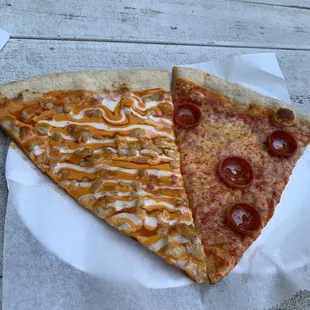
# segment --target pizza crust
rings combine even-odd
[[[0,85],[0,93],[9,98],[15,98],[21,91],[28,90],[35,92],[45,92],[57,90],[72,90],[85,89],[95,91],[101,91],[104,89],[116,89],[122,84],[126,84],[129,88],[135,91],[143,90],[151,88],[160,88],[166,91],[170,91],[170,84],[168,70],[162,69],[147,69],[143,70],[129,70],[107,71],[76,72],[62,73],[57,73],[46,75],[36,77],[3,85]]]
[[[225,96],[233,100],[238,107],[242,110],[242,109],[246,110],[248,105],[257,103],[266,105],[272,109],[277,110],[280,108],[287,108],[294,111],[295,115],[297,116],[297,120],[302,120],[310,122],[310,117],[309,115],[295,109],[290,105],[288,105],[281,101],[277,99],[265,96],[256,92],[255,91],[238,84],[226,81],[220,78],[213,76],[208,73],[198,70],[190,68],[178,67],[173,67],[173,77],[174,81],[177,79],[187,79],[192,81],[196,83],[205,88],[208,88],[219,92]]]
[[[134,71],[106,71],[54,74],[48,75],[0,86],[0,125],[32,161],[59,186],[84,207],[124,234],[133,238],[199,283],[206,281],[205,256],[200,236],[194,226],[191,209],[189,208],[180,174],[179,155],[175,144],[174,131],[172,124],[173,106],[171,99],[168,70],[136,70]],[[127,116],[128,106],[123,106],[124,101],[132,96],[133,107],[137,107],[135,115]],[[152,123],[147,118],[154,107],[163,112]],[[163,194],[160,198],[151,191],[159,189],[163,185],[159,192]],[[155,212],[150,213],[152,206],[156,206]],[[128,89],[122,94],[124,83]],[[87,115],[89,111],[101,113]],[[170,151],[169,157],[162,155],[166,152]],[[125,193],[119,196],[115,195],[118,191]],[[145,105],[145,109],[141,112],[139,108]],[[48,92],[48,99],[43,96]],[[100,98],[108,93],[107,98]],[[112,183],[105,188],[105,183]],[[126,116],[120,120],[120,116]],[[170,189],[168,193],[166,187]]]
[[[265,201],[266,208],[261,203],[256,206],[264,217],[264,227],[272,216],[295,164],[310,140],[310,116],[294,111],[295,117],[284,124],[274,124],[280,108],[284,114],[290,115],[292,107],[276,99],[264,96],[240,85],[228,82],[204,72],[189,68],[173,67],[173,83],[176,91],[174,98],[176,107],[184,102],[200,105],[202,113],[201,122],[198,127],[191,130],[176,127],[176,134],[181,155],[181,164],[185,186],[196,221],[196,228],[200,231],[205,248],[207,272],[210,283],[214,284],[227,275],[235,266],[245,251],[259,235],[259,233],[253,234],[247,239],[241,239],[233,232],[225,231],[225,224],[220,220],[224,218],[222,206],[243,200],[251,204],[256,202],[257,195],[268,197]],[[227,191],[223,185],[222,191],[217,188],[222,185],[214,172],[220,160],[227,156],[239,156],[243,158],[251,157],[251,162],[255,170],[256,177],[269,189],[263,191],[254,187],[252,192],[248,189],[237,191]],[[299,132],[305,134],[300,138],[298,151],[291,160],[284,163],[276,159],[266,161],[264,156],[260,156],[261,143],[267,134],[279,128],[286,128],[294,135],[299,136]],[[255,111],[258,119],[270,118],[254,131],[248,130],[248,135],[243,125],[238,124],[229,113],[228,111],[246,113]],[[268,164],[266,178],[264,174],[260,173],[262,163]],[[214,198],[209,199],[209,193],[213,192],[213,187],[216,194],[216,203],[213,204]],[[281,181],[273,182],[273,177],[278,177]],[[199,100],[192,96],[201,93]],[[229,145],[229,150],[223,152],[223,148]],[[250,120],[249,124],[255,125],[255,121]],[[264,132],[264,136],[259,136],[258,132]],[[222,113],[223,118],[218,117]],[[195,149],[195,154],[191,151]]]

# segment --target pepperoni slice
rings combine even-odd
[[[174,121],[175,119],[176,124],[183,128],[191,128],[196,127],[199,123],[201,119],[201,111],[199,107],[195,105],[191,104],[181,104],[176,108],[174,116]]]
[[[226,221],[228,225],[238,233],[244,235],[254,233],[258,231],[261,227],[261,218],[259,213],[252,205],[245,203],[236,203],[229,207],[226,212]]]
[[[218,175],[221,180],[228,186],[232,188],[245,188],[249,186],[252,182],[254,177],[253,170],[250,163],[246,160],[242,158],[235,156],[230,156],[232,157],[227,157],[222,160],[221,161],[218,167]]]
[[[268,136],[267,141],[267,145],[269,153],[271,156],[275,156],[288,158],[295,154],[298,148],[296,139],[289,133],[285,131],[281,130],[277,130],[275,131],[274,131]]]

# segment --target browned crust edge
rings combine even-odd
[[[186,79],[192,81],[197,84],[207,89],[212,89],[233,100],[241,110],[243,109],[247,109],[248,105],[257,103],[259,104],[263,104],[274,110],[281,108],[286,108],[294,111],[294,112],[297,117],[297,121],[304,121],[308,122],[310,127],[310,115],[300,111],[291,105],[288,105],[280,100],[262,95],[250,89],[238,84],[229,82],[217,77],[210,75],[210,74],[196,69],[180,67],[173,67],[173,83],[174,87],[177,79]]]

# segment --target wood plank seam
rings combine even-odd
[[[173,64],[179,64],[198,63],[246,53],[275,52],[283,72],[287,79],[287,86],[290,91],[292,103],[296,105],[310,113],[310,94],[307,82],[307,65],[310,59],[310,54],[304,51],[272,49],[268,50],[259,48],[254,49],[244,48],[217,47],[169,45],[116,43],[55,40],[18,40],[12,39],[0,53],[0,62],[6,75],[0,75],[0,83],[7,83],[14,80],[20,80],[32,76],[54,72],[117,69],[121,67],[125,69],[134,68],[146,68],[151,67],[160,68],[169,67]],[[84,53],[74,53],[77,49]]]
[[[52,41],[87,42],[117,43],[142,44],[165,45],[172,45],[176,46],[180,45],[185,46],[190,46],[213,47],[233,48],[264,49],[291,50],[306,51],[310,51],[310,47],[299,47],[277,46],[267,46],[251,45],[223,44],[217,44],[209,42],[210,43],[192,42],[175,42],[160,40],[161,41],[149,40],[138,40],[134,39],[130,40],[112,39],[85,38],[69,37],[59,37],[61,36],[53,37],[48,37],[44,36],[40,37],[34,36],[17,36],[11,35],[10,39],[23,40],[29,40]]]
[[[231,0],[234,2],[244,3],[245,2],[250,4],[261,5],[271,6],[278,7],[282,7],[295,9],[299,9],[310,10],[310,7],[295,5],[276,4],[270,3],[266,3],[253,1],[241,0]]]
[[[301,0],[297,1],[289,0],[216,0],[203,1],[187,0],[159,0],[147,3],[139,1],[120,0],[116,2],[91,0],[75,5],[75,0],[67,0],[67,6],[63,7],[59,1],[47,2],[45,6],[39,6],[40,0],[4,0],[5,5],[0,12],[0,27],[7,30],[17,38],[26,36],[52,38],[85,38],[127,42],[138,42],[148,41],[154,43],[161,43],[190,44],[204,46],[241,46],[275,48],[280,47],[298,49],[310,49],[309,34],[309,10],[276,6],[278,5],[297,6],[308,7],[309,0]],[[113,23],[108,22],[113,19]]]

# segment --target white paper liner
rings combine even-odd
[[[181,286],[192,283],[187,277],[166,263],[161,259],[137,243],[113,229],[82,208],[72,199],[53,184],[47,177],[40,173],[28,159],[17,148],[10,148],[7,156],[6,175],[9,189],[8,206],[14,205],[25,224],[37,239],[47,248],[66,262],[78,269],[106,280],[117,280],[134,284],[138,284],[150,288],[164,288]],[[236,279],[236,285],[241,277],[247,281],[255,281],[255,277],[260,276],[271,277],[279,273],[293,274],[295,269],[308,265],[310,260],[310,244],[307,239],[310,234],[310,226],[308,222],[310,218],[310,209],[309,205],[310,197],[310,152],[308,148],[305,153],[298,162],[288,185],[277,208],[274,216],[261,235],[245,254],[242,259],[229,275],[228,281]],[[255,90],[263,94],[277,98],[289,104],[290,101],[284,78],[273,53],[236,56],[206,63],[189,65],[191,67],[200,69],[233,82],[238,83]],[[298,282],[294,281],[294,288],[298,291]],[[302,288],[305,283],[300,282]]]
[[[0,28],[0,50],[4,47],[8,40],[10,36],[10,34],[4,30]]]

